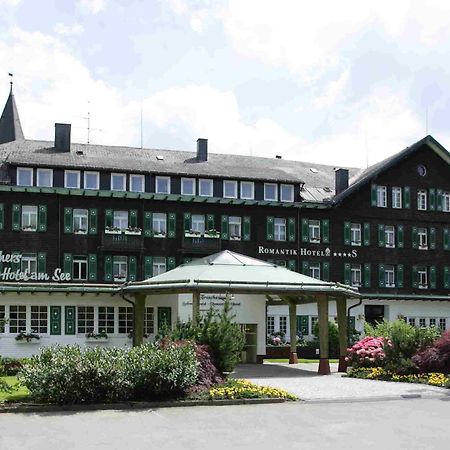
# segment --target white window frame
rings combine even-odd
[[[88,278],[88,260],[87,256],[78,255],[74,255],[72,262],[72,280],[81,281],[86,281]],[[77,277],[77,275],[80,275],[82,271],[81,267],[84,265],[85,267],[85,274],[86,274],[85,278],[81,277]]]
[[[193,214],[191,217],[191,230],[195,232],[200,232],[201,236],[202,234],[203,236],[206,229],[206,224],[205,215],[199,214]]]
[[[196,195],[196,179],[194,178],[190,178],[182,177],[181,180],[181,195],[185,195],[194,196]],[[192,184],[192,192],[186,192],[185,187],[185,182],[193,183]]]
[[[88,222],[89,218],[88,209],[74,208],[73,211],[73,228],[74,234],[87,234],[89,226]],[[76,228],[76,220],[80,220],[79,221],[80,228]],[[84,230],[82,226],[81,226],[83,221],[85,221],[85,225]]]
[[[77,334],[86,334],[92,332],[94,332],[95,328],[95,306],[77,306],[77,313],[76,330]],[[83,321],[85,325],[81,325],[81,321]]]
[[[118,255],[114,255],[113,258],[113,278],[115,282],[119,282],[126,281],[128,277],[128,257],[126,256]]]
[[[267,318],[267,325],[266,323],[267,329],[267,334],[270,335],[274,334],[275,332],[275,316],[271,315],[268,315]]]
[[[34,273],[38,273],[37,259],[37,255],[34,253],[26,253],[22,254],[20,266],[22,272],[29,274]],[[33,271],[33,267],[34,265],[34,269]]]
[[[320,220],[315,219],[311,219],[308,223],[309,231],[309,238],[310,243],[320,243],[321,241],[321,227]]]
[[[170,194],[171,192],[171,177],[169,176],[156,176],[155,179],[155,193],[166,194]],[[164,181],[167,183],[167,190],[165,191],[160,190],[159,183],[160,182],[161,182]]]
[[[128,229],[129,225],[129,215],[128,211],[122,210],[114,210],[113,213],[113,227],[116,228],[120,228],[122,231]],[[126,224],[126,226],[122,225]]]
[[[447,319],[445,318],[439,318],[439,328],[441,331],[445,331],[447,328]]]
[[[21,231],[27,231],[33,232],[37,231],[38,225],[38,206],[34,205],[22,205],[21,210]],[[33,221],[31,218],[34,217],[35,225],[31,225]],[[24,219],[27,218],[27,220]],[[27,223],[27,225],[24,224]]]
[[[7,325],[9,328],[9,333],[13,334],[27,331],[27,316],[28,318],[27,306],[22,304],[15,304],[9,306],[9,319]]]
[[[248,181],[241,181],[240,184],[240,197],[241,199],[252,200],[254,199],[254,182]],[[243,187],[247,185],[250,186],[251,191],[251,195],[249,196],[245,196],[243,193]]]
[[[39,168],[37,169],[36,180],[36,186],[41,187],[53,187],[53,169],[45,168]],[[48,173],[50,175],[49,180],[50,180],[48,185],[42,184],[40,182],[40,175],[44,173]]]
[[[385,240],[385,247],[388,248],[395,248],[396,244],[395,239],[395,226],[390,225],[386,225],[384,228]]]
[[[242,236],[242,218],[238,216],[229,216],[228,221],[228,227],[229,239],[232,240],[241,240]],[[234,228],[233,230],[231,229]]]
[[[418,281],[418,285],[419,289],[427,289],[428,287],[428,268],[426,267],[419,267],[417,271]]]
[[[126,191],[126,174],[120,173],[111,173],[110,182],[110,190],[113,191],[117,191],[121,192]],[[113,186],[113,179],[116,177],[120,177],[122,180],[123,189],[115,189]]]
[[[152,227],[153,237],[158,238],[165,238],[167,235],[167,214],[165,213],[160,213],[156,212],[152,214]]]
[[[166,258],[164,257],[153,257],[152,264],[152,275],[155,276],[165,273],[167,271],[167,267]]]
[[[107,334],[114,334],[115,330],[115,306],[99,306],[97,316],[97,332],[101,333],[103,332]]]
[[[392,208],[397,209],[401,209],[402,207],[402,188],[400,187],[392,187]]]
[[[387,206],[387,187],[385,186],[377,186],[377,207],[381,207],[386,208]]]
[[[226,198],[237,198],[238,196],[238,184],[236,180],[223,180],[223,197]],[[227,195],[226,192],[227,186],[232,186],[233,192],[233,194],[231,195]]]
[[[442,211],[445,212],[450,212],[450,192],[444,192],[442,198]]]
[[[48,309],[49,309],[47,305],[31,305],[30,310],[30,331],[37,334],[42,335],[48,334],[49,326],[49,313]],[[33,318],[33,314],[37,314],[37,318]]]
[[[213,197],[213,180],[211,179],[199,179],[199,188],[198,190],[199,196],[204,197]],[[209,187],[209,193],[207,194],[203,193],[202,190],[202,183],[207,183]]]
[[[100,173],[96,171],[85,171],[84,174],[84,189],[91,190],[99,190],[100,182]],[[91,176],[89,175],[95,175],[96,177],[96,183],[95,187],[88,187],[87,184],[87,176]]]
[[[33,168],[25,167],[17,167],[16,172],[16,185],[19,186],[32,186],[34,185],[33,174]],[[29,184],[23,184],[19,182],[20,180],[20,172],[24,171],[22,172],[28,172],[28,175],[29,173],[31,183]]]
[[[279,331],[284,335],[286,335],[288,330],[288,317],[284,315],[283,316],[279,316]]]
[[[129,177],[129,191],[132,192],[145,192],[145,176],[141,174],[130,174]],[[133,189],[133,180],[136,180],[134,179],[140,180],[140,189],[137,190]]]
[[[352,264],[350,268],[351,274],[351,285],[356,287],[360,287],[362,284],[362,276],[361,265],[359,264]]]
[[[80,171],[74,170],[65,170],[64,173],[64,187],[70,189],[79,189],[80,187]],[[70,175],[75,174],[77,178],[77,182],[75,187],[73,186],[68,186],[67,180],[67,176],[69,175],[70,173]]]
[[[267,201],[278,201],[278,187],[277,183],[264,183],[264,200]],[[275,193],[274,197],[270,198],[268,198],[267,193],[267,188],[269,188],[270,187],[274,187],[275,189]]]
[[[418,245],[418,249],[423,250],[427,250],[428,248],[428,229],[423,227],[417,229]]]
[[[280,187],[280,201],[283,202],[293,202],[294,200],[294,185],[290,184],[281,184]],[[283,192],[285,188],[289,188],[289,198],[284,198]]]
[[[278,217],[274,218],[274,241],[277,241],[282,242],[286,241],[287,235],[287,222],[285,218],[276,218]]]
[[[321,265],[319,262],[309,263],[309,276],[315,279],[321,280]]]
[[[118,334],[127,334],[132,333],[133,327],[133,307],[123,306],[118,306]]]
[[[396,286],[395,272],[395,266],[393,265],[385,265],[384,278],[385,283],[385,287],[390,288],[392,288]]]
[[[354,246],[361,246],[362,240],[362,227],[360,223],[351,223],[350,233],[351,239],[351,245]],[[358,238],[359,235],[359,240]]]
[[[428,206],[427,203],[427,193],[426,191],[421,189],[417,191],[417,210],[424,211],[426,211]]]

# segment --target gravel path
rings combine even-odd
[[[313,363],[292,365],[280,363],[266,363],[262,365],[239,365],[233,374],[234,378],[245,378],[257,384],[281,388],[296,395],[303,400],[310,401],[339,400],[355,400],[392,398],[420,396],[446,397],[450,399],[450,390],[442,388],[418,384],[365,380],[343,377],[337,370],[337,364],[331,364],[332,375],[326,376],[317,375],[318,364]]]

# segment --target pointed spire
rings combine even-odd
[[[1,144],[18,140],[24,140],[24,137],[15,101],[12,87],[13,85],[12,78],[12,74],[9,74],[11,78],[10,85],[10,92],[7,100],[2,114],[0,118],[0,144]]]

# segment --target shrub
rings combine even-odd
[[[354,344],[351,348],[347,349],[347,360],[353,368],[373,367],[377,367],[381,365],[385,359],[384,344],[384,337],[365,337],[364,339]]]
[[[23,366],[28,360],[27,358],[13,358],[5,357],[0,359],[0,375],[9,376],[15,376]]]
[[[425,373],[434,372],[440,372],[448,374],[450,373],[450,331],[447,331],[437,340],[430,346],[412,357],[414,363],[416,364],[420,371]]]
[[[0,392],[9,393],[11,393],[13,389],[12,388],[5,380],[0,379]]]
[[[329,350],[329,355],[334,356],[339,355],[339,334],[337,325],[333,322],[328,322]],[[319,327],[318,322],[313,326],[314,342],[319,345]]]

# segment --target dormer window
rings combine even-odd
[[[132,192],[144,192],[145,190],[145,179],[144,175],[142,175],[130,174],[129,179],[129,190]]]
[[[126,189],[126,175],[124,174],[116,173],[112,173],[111,176],[111,190],[116,191],[125,191]]]
[[[205,197],[212,197],[213,195],[213,181],[209,179],[200,179],[199,182],[199,195]]]
[[[44,169],[40,168],[38,169],[37,170],[37,186],[42,187],[52,187],[53,185],[53,170],[51,169]]]
[[[99,172],[95,172],[88,171],[84,172],[84,189],[88,189],[97,190],[99,189]]]
[[[264,200],[269,201],[278,201],[278,187],[276,183],[264,183]]]
[[[78,189],[80,188],[80,171],[66,170],[65,171],[65,179],[64,184],[65,188]]]
[[[294,200],[294,187],[293,185],[285,184],[281,184],[280,189],[280,201],[285,202],[293,202]]]
[[[17,186],[33,186],[33,169],[31,168],[19,167],[17,169],[17,178],[16,182]]]
[[[226,198],[237,198],[237,181],[229,180],[224,180],[223,185],[223,197]]]
[[[240,198],[242,199],[253,200],[254,198],[254,183],[249,181],[241,181],[240,184]]]
[[[170,177],[166,176],[156,176],[155,181],[155,192],[157,193],[166,194],[170,194]]]
[[[195,179],[193,178],[181,178],[181,193],[182,195],[186,195],[195,196],[196,191],[195,188]]]

